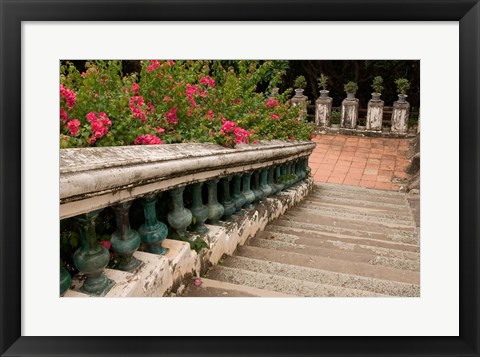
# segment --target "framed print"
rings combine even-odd
[[[176,356],[352,355],[424,355],[479,356],[478,305],[478,228],[479,54],[480,6],[477,0],[385,1],[274,1],[122,1],[74,1],[52,2],[42,0],[27,2],[0,0],[2,17],[1,44],[0,198],[0,251],[1,317],[0,352],[2,356],[65,355],[147,355]],[[370,59],[374,58],[420,60],[422,89],[422,179],[422,235],[422,290],[418,299],[346,299],[314,298],[269,300],[195,301],[188,299],[139,298],[135,299],[64,299],[58,297],[58,271],[54,272],[53,235],[58,235],[58,128],[49,118],[58,113],[58,66],[61,59],[144,59],[157,58],[238,59]]]

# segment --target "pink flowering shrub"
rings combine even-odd
[[[313,129],[310,124],[298,121],[298,108],[291,107],[289,101],[291,93],[287,91],[273,98],[264,93],[258,92],[257,85],[262,83],[270,88],[281,80],[282,71],[277,70],[275,61],[191,61],[143,60],[140,73],[122,74],[122,61],[88,61],[85,72],[80,72],[69,62],[61,66],[60,109],[61,147],[109,146],[120,145],[153,145],[183,142],[212,142],[231,147],[240,144],[254,143],[260,140],[280,139],[288,140],[292,137],[298,140],[309,140]]]

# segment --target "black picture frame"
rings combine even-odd
[[[0,102],[1,115],[0,126],[0,259],[1,311],[0,352],[2,356],[119,356],[150,355],[173,356],[272,356],[279,355],[300,356],[315,355],[370,356],[374,355],[417,356],[479,356],[479,350],[479,217],[479,127],[480,5],[478,0],[244,0],[138,0],[111,1],[103,0],[40,0],[36,1],[0,0],[1,23]],[[167,21],[171,20],[278,21],[459,21],[460,33],[460,207],[460,336],[455,337],[213,337],[21,337],[21,180],[21,21],[94,21]],[[439,310],[439,322],[442,314]]]

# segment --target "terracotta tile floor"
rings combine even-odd
[[[398,190],[399,186],[391,181],[395,177],[402,179],[408,176],[404,171],[410,162],[406,157],[409,147],[409,139],[359,137],[339,135],[318,135],[313,139],[317,145],[310,157],[309,163],[315,182],[325,182],[389,190]]]

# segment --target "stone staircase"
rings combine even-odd
[[[191,283],[178,295],[190,297],[228,297],[253,296],[264,297],[291,296],[318,297],[322,296],[349,297],[397,296],[406,297],[420,296],[420,255],[418,219],[418,199],[411,205],[406,194],[402,193],[331,184],[317,184],[313,192],[299,205],[291,209],[242,246],[231,256],[227,256],[208,271],[200,286]]]

